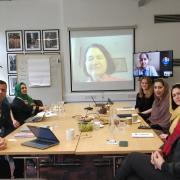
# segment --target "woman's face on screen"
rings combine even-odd
[[[174,101],[176,105],[180,106],[180,89],[178,88],[174,88],[172,91],[172,95],[173,101]]]
[[[27,94],[27,89],[26,85],[22,84],[21,87],[21,93],[24,94],[22,95]]]
[[[145,55],[147,54],[141,54],[140,56],[139,63],[140,61],[140,66],[143,68],[147,67],[147,66],[149,62],[149,60],[147,56]]]
[[[96,79],[96,78],[101,76],[106,73],[107,67],[107,61],[105,56],[102,51],[99,48],[93,47],[89,49],[86,54],[86,59],[85,63],[88,74],[94,79]]]

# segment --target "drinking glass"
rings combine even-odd
[[[121,133],[125,132],[125,129],[127,125],[125,120],[119,120],[119,123],[118,128],[120,133]]]
[[[109,117],[109,128],[111,136],[111,139],[115,141],[114,132],[115,134],[115,128],[117,125],[117,123],[115,123],[116,115],[115,111],[113,108],[110,110]]]
[[[65,112],[64,103],[64,101],[59,101],[58,103],[60,113],[61,112]]]
[[[55,110],[54,106],[55,108],[55,103],[51,103],[49,110],[52,112],[56,112],[53,110]]]

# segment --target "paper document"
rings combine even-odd
[[[51,111],[46,111],[45,116],[46,117],[50,117],[57,116],[57,114]]]
[[[119,143],[117,141],[113,139],[109,139],[108,141],[107,139],[107,144],[116,145]]]
[[[38,114],[35,115],[38,117],[43,117],[46,112],[45,111],[41,111],[43,112],[39,112]]]
[[[117,108],[117,110],[122,111],[134,111],[136,109],[133,107],[120,107],[122,108]]]
[[[30,132],[30,129],[26,126],[22,126],[20,129],[21,132]]]
[[[43,58],[45,59],[28,59],[28,71],[29,85],[30,87],[43,86],[48,86],[52,85],[50,83],[50,63],[48,58]]]
[[[153,133],[139,132],[137,133],[132,133],[132,137],[136,137],[139,138],[137,137],[149,138],[154,137],[154,134]]]
[[[17,133],[13,136],[18,137],[26,138],[30,138],[34,137],[34,134],[30,132],[20,132],[18,133]]]

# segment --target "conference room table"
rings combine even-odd
[[[5,138],[7,141],[7,149],[0,151],[0,155],[38,155],[57,154],[74,154],[75,152],[76,147],[79,140],[80,134],[77,122],[75,122],[73,118],[65,119],[61,118],[57,116],[54,117],[46,118],[41,122],[31,123],[27,123],[23,125],[14,131]],[[38,126],[43,127],[47,127],[51,129],[60,142],[58,145],[43,150],[29,147],[21,145],[23,142],[28,141],[35,138],[29,138],[27,134],[27,138],[26,136],[26,132],[21,132],[27,129],[27,125]],[[66,129],[70,128],[70,127],[75,129],[76,135],[73,141],[69,142],[70,141],[66,141],[65,133]],[[18,135],[19,132],[22,135]]]
[[[138,121],[136,123],[132,123],[132,125],[125,124],[125,126],[123,123],[123,127],[116,127],[116,125],[113,129],[113,133],[110,126],[106,125],[102,128],[95,129],[91,132],[88,132],[82,133],[78,142],[78,145],[75,152],[77,155],[94,154],[128,154],[133,151],[146,153],[150,153],[158,149],[162,143],[161,139],[158,136],[152,129],[138,129],[139,124],[146,124],[143,120],[142,118],[138,117]],[[124,114],[130,114],[134,113],[134,112],[133,108],[124,108],[122,107],[127,107],[127,104],[117,103],[112,107],[117,110],[118,110],[119,113]],[[150,138],[146,138],[140,137],[136,138],[132,137],[132,133],[153,133],[154,137]],[[119,141],[128,141],[128,146],[126,147],[120,147],[119,145]],[[109,143],[111,139],[113,139],[118,143]]]
[[[26,157],[31,156],[37,157],[45,155],[64,155],[68,154],[79,155],[107,155],[112,157],[112,158],[118,155],[125,155],[135,151],[137,152],[150,153],[158,149],[162,145],[162,141],[160,139],[152,129],[143,130],[139,130],[138,127],[140,123],[134,123],[131,125],[126,125],[120,128],[114,127],[113,134],[108,123],[101,128],[94,128],[94,130],[90,132],[79,132],[79,122],[77,117],[84,116],[89,114],[94,115],[98,114],[99,107],[95,107],[93,104],[81,103],[69,103],[64,106],[65,112],[56,112],[58,115],[50,117],[45,117],[43,121],[34,123],[26,123],[21,126],[14,131],[5,138],[7,141],[7,149],[0,151],[0,155],[10,155],[17,156],[21,155]],[[49,127],[60,141],[58,145],[42,150],[34,148],[23,146],[21,144],[26,141],[32,139],[25,137],[16,137],[17,133],[23,130],[28,124],[34,126]],[[130,109],[129,111],[125,110],[123,111],[123,107],[127,107],[128,105],[126,102],[116,103],[109,108],[111,109],[115,109],[122,113],[134,113],[134,111]],[[153,133],[154,137],[150,138],[133,138],[131,133],[142,132]],[[66,130],[69,128],[75,128],[75,138],[71,141],[66,141]],[[119,141],[128,141],[128,147],[119,147]],[[94,109],[90,111],[83,109],[88,106],[94,107],[92,108]],[[117,143],[109,143],[110,139],[115,139]],[[143,123],[145,122],[139,117],[137,118]],[[108,114],[104,115],[108,118]]]

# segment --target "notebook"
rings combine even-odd
[[[123,118],[132,117],[132,114],[118,114],[116,115],[120,118]]]
[[[31,147],[41,149],[46,149],[48,148],[56,145],[59,144],[59,141],[52,131],[48,128],[43,127],[31,126],[27,125],[27,126],[32,132],[36,138],[36,139],[22,143],[22,145]]]
[[[43,112],[45,111],[41,112],[37,114],[34,116],[32,116],[26,119],[25,122],[39,122],[43,120],[45,116],[45,112]]]

